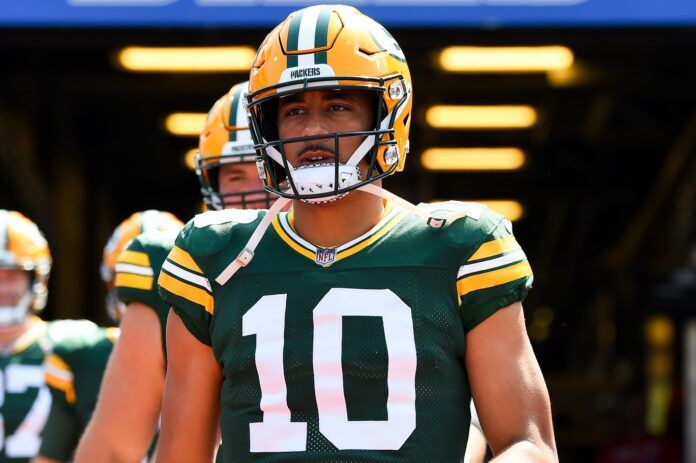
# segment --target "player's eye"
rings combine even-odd
[[[285,110],[285,114],[288,116],[295,116],[304,113],[303,109],[299,107],[291,107]]]
[[[344,111],[349,109],[346,105],[338,103],[335,103],[331,105],[329,109],[331,111]]]

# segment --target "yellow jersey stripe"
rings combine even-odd
[[[511,282],[524,277],[532,275],[532,271],[528,261],[524,260],[516,264],[488,272],[474,275],[463,278],[457,282],[457,289],[459,297],[461,298],[473,291],[479,290],[496,286]]]
[[[182,249],[175,245],[170,252],[167,258],[173,262],[186,269],[197,272],[201,274],[203,273],[200,267],[196,264],[191,255]]]
[[[69,366],[58,356],[54,354],[48,354],[45,359],[45,363],[44,374],[45,380],[48,385],[65,393],[68,403],[75,403],[75,393],[73,381],[73,375]]]
[[[342,251],[336,254],[336,261],[349,257],[361,251],[378,240],[398,224],[397,223],[407,214],[405,211],[398,214],[389,222],[372,236],[364,241]]]
[[[153,286],[153,276],[145,276],[132,274],[120,273],[116,273],[115,284],[116,287],[129,288],[144,290],[151,290]]]
[[[151,265],[149,257],[147,253],[128,250],[124,250],[120,255],[117,262],[136,265],[147,267],[150,267]]]
[[[48,354],[45,359],[45,363],[51,367],[64,372],[71,374],[71,369],[61,358],[54,354]]]
[[[161,287],[173,294],[183,298],[201,306],[209,313],[212,314],[214,306],[214,300],[212,296],[204,290],[185,283],[171,276],[163,271],[160,275],[158,283]]]
[[[488,242],[482,244],[474,254],[470,257],[469,261],[473,261],[498,255],[511,250],[520,248],[520,246],[515,239],[513,234],[508,236]]]
[[[301,246],[292,239],[281,226],[278,216],[273,219],[272,224],[276,232],[281,239],[289,246],[297,252],[310,259],[313,260],[315,259],[315,253]]]
[[[47,372],[44,374],[47,385],[53,388],[64,392],[66,397],[66,401],[71,404],[74,404],[76,400],[74,385],[70,382],[64,380]]]

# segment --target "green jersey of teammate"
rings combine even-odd
[[[388,206],[381,222],[362,236],[334,249],[318,249],[294,233],[292,212],[278,215],[256,249],[254,259],[222,286],[215,280],[237,256],[266,212],[229,210],[202,214],[186,225],[163,266],[159,279],[160,291],[195,337],[211,347],[222,369],[221,418],[225,462],[341,461],[366,462],[425,461],[460,462],[464,454],[469,426],[469,389],[464,362],[466,333],[501,308],[524,299],[532,283],[532,273],[524,253],[515,240],[509,221],[478,204],[446,203],[441,206],[427,206],[435,217],[439,210],[458,211],[460,218],[436,229],[402,209]]]
[[[155,311],[160,322],[163,352],[166,354],[165,332],[169,306],[158,294],[156,283],[163,263],[174,244],[175,234],[157,231],[141,234],[133,240],[119,257],[116,267],[115,285],[119,301],[125,304],[136,302],[142,303]]]
[[[53,398],[50,414],[44,432],[39,454],[44,457],[67,462],[71,457],[95,407],[102,378],[111,352],[118,335],[118,328],[101,328],[90,322],[81,321],[77,322],[64,321],[71,324],[55,336],[55,344],[52,352],[45,357],[45,378]]]
[[[0,353],[0,414],[2,418],[2,449],[0,453],[0,463],[27,462],[36,455],[42,443],[42,435],[48,427],[49,413],[52,407],[52,396],[46,384],[44,376],[44,362],[58,343],[66,337],[92,329],[96,325],[86,320],[75,321],[65,320],[46,323],[36,318],[30,331],[16,341],[10,351]]]
[[[46,354],[51,348],[52,342],[48,334],[51,324],[36,319],[29,331],[15,342],[9,351],[0,353],[0,413],[3,425],[0,430],[2,441],[0,453],[0,462],[5,463],[27,462],[36,455],[40,444],[40,435],[45,425],[51,404],[51,397],[44,381],[42,365]]]

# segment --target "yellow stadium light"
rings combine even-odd
[[[674,339],[674,324],[673,320],[666,316],[662,315],[652,316],[645,324],[645,337],[650,344],[657,346],[665,346],[671,344]]]
[[[570,68],[574,61],[574,54],[569,48],[562,46],[516,47],[485,47],[463,46],[451,46],[442,50],[439,55],[439,65],[443,70],[451,72],[510,72],[514,73],[555,71]]]
[[[537,112],[533,107],[524,105],[490,106],[453,106],[437,105],[429,108],[426,113],[426,121],[431,127],[445,129],[522,129],[532,127],[537,122]]]
[[[518,148],[508,147],[504,148],[431,148],[426,150],[421,157],[422,166],[428,170],[441,171],[488,171],[511,170],[519,169],[524,165],[526,157],[524,151]]]
[[[137,72],[170,72],[209,73],[239,71],[237,72],[248,72],[254,60],[256,51],[250,46],[202,47],[147,47],[131,46],[122,49],[117,54],[117,60],[120,66],[127,70]]]
[[[502,215],[512,221],[517,221],[523,216],[524,208],[520,202],[512,200],[475,200],[472,202],[477,202],[485,205],[494,211]]]
[[[195,170],[195,157],[198,151],[198,148],[194,148],[189,150],[185,153],[184,160],[185,165],[191,170]]]
[[[461,201],[468,202],[473,202],[485,205],[494,211],[514,222],[520,219],[524,213],[524,208],[520,202],[513,200],[491,200],[467,199]],[[442,202],[445,200],[438,200],[440,199],[432,201],[432,203]]]
[[[173,113],[167,116],[165,120],[165,127],[167,131],[174,135],[185,136],[198,136],[203,129],[207,115],[206,113],[185,113]]]

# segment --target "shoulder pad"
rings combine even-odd
[[[49,323],[47,334],[50,340],[57,344],[59,343],[66,342],[66,340],[83,340],[94,335],[98,331],[98,326],[94,323],[88,320],[58,320]]]
[[[260,218],[259,210],[247,210],[230,209],[221,211],[211,211],[198,215],[183,228],[176,241],[177,246],[196,256],[204,257],[212,255],[226,247],[232,238],[239,233],[240,228],[245,229],[253,229]]]
[[[509,220],[482,204],[476,203],[466,203],[450,201],[446,203],[444,211],[450,214],[447,218],[447,223],[443,231],[451,243],[460,248],[467,248],[478,245],[489,238],[491,234],[503,227],[508,230],[508,234],[512,233],[511,225]],[[457,220],[464,217],[468,217],[474,220]],[[457,207],[461,208],[459,212],[455,211]]]
[[[202,228],[214,225],[219,225],[233,223],[239,223],[246,224],[254,222],[258,216],[259,210],[253,209],[226,209],[219,211],[208,211],[204,213],[196,215],[193,220],[194,227],[198,228]]]
[[[178,232],[151,230],[151,231],[140,234],[129,245],[127,249],[145,252],[154,248],[161,249],[170,250],[175,242]]]
[[[173,243],[180,230],[173,230],[150,230],[139,235],[135,239],[143,243]]]

